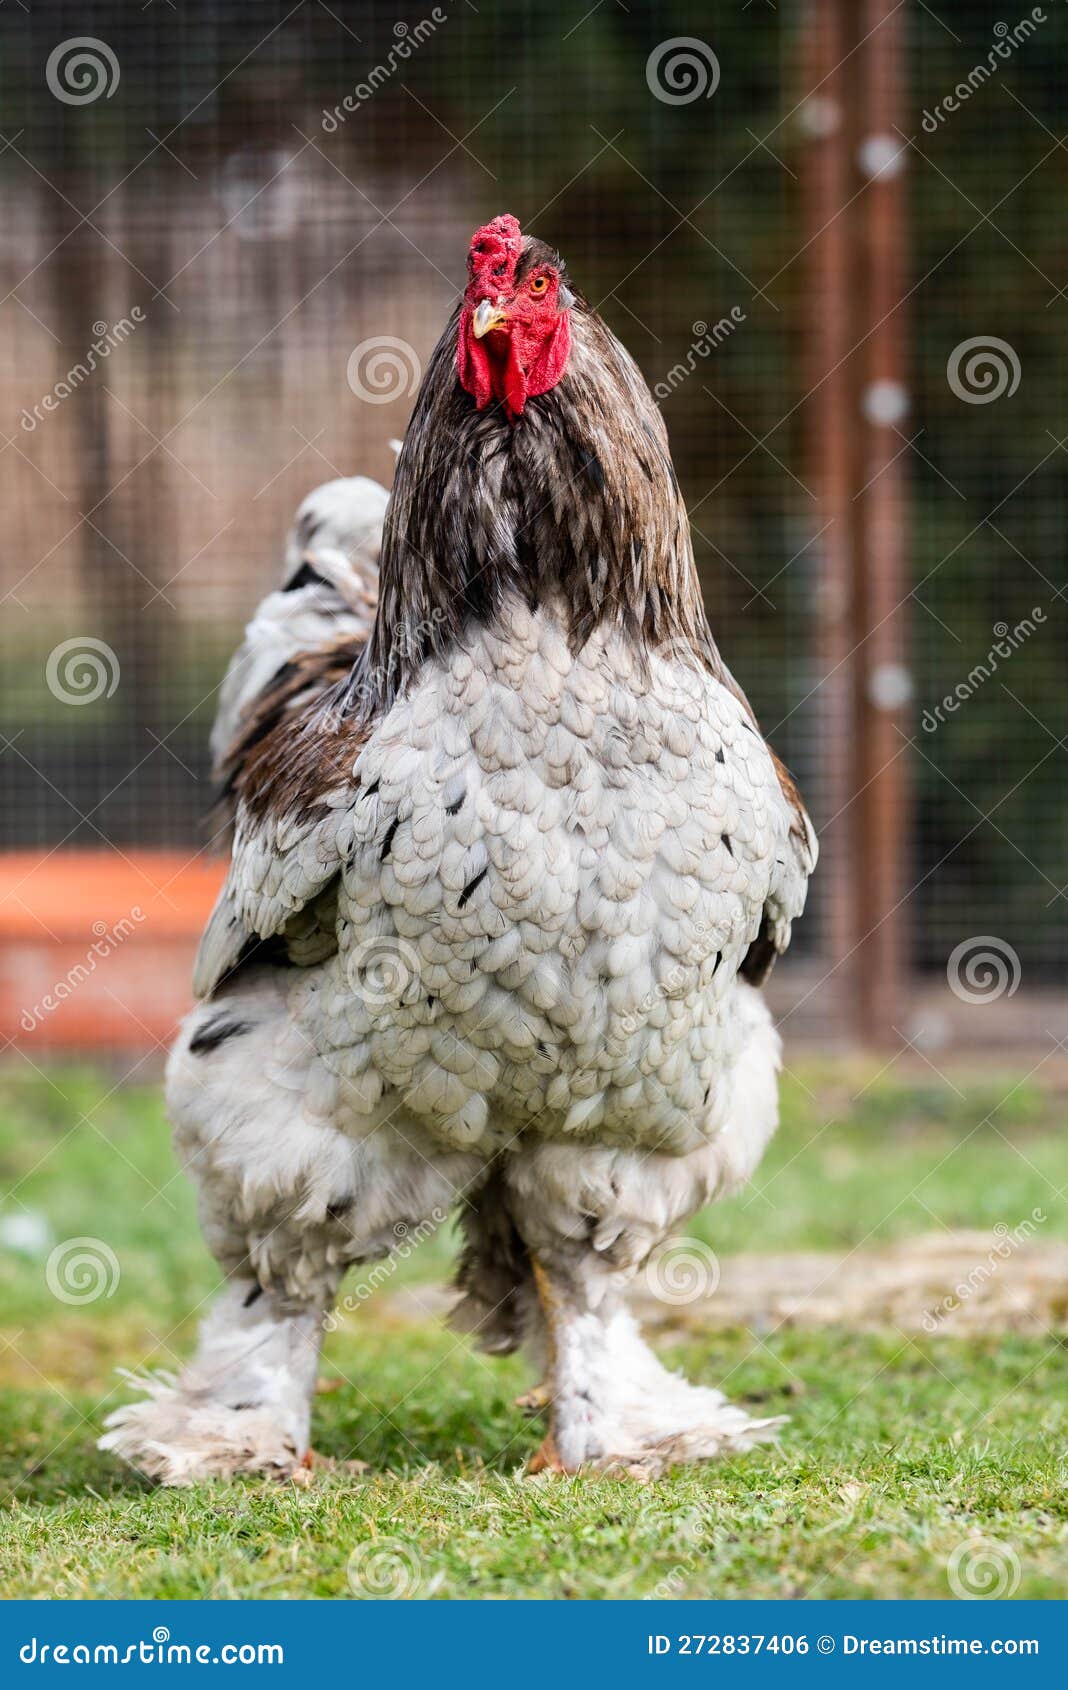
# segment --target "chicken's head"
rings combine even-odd
[[[518,420],[528,399],[549,391],[563,375],[571,348],[570,308],[576,301],[564,278],[559,260],[538,242],[524,242],[517,219],[505,213],[475,232],[468,254],[469,279],[461,311],[457,349],[457,368],[462,387],[473,396],[480,411],[494,399],[502,400],[512,423]]]

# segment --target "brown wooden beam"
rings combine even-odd
[[[849,355],[853,337],[854,284],[847,204],[851,190],[848,59],[853,33],[849,0],[811,0],[804,23],[806,97],[800,113],[807,137],[803,186],[804,237],[808,247],[805,304],[805,390],[810,397],[804,409],[809,475],[818,496],[815,551],[818,569],[815,611],[819,686],[815,695],[821,776],[819,892],[830,1006],[839,1020],[848,1024],[855,1013],[849,957],[856,940],[855,854],[850,803],[854,789],[852,645],[853,641],[855,440],[853,379]]]
[[[858,914],[857,982],[860,1029],[868,1042],[897,1043],[906,991],[908,912],[905,902],[909,852],[908,760],[903,709],[909,694],[906,639],[907,563],[908,385],[905,306],[907,263],[906,143],[903,137],[906,13],[894,0],[864,0],[858,82],[865,122],[857,160],[863,188],[858,202],[866,276],[861,290],[864,386],[860,420],[862,479],[855,498],[862,517],[858,554],[856,831],[861,904]]]
[[[902,120],[906,26],[896,0],[813,0],[806,14],[805,102],[801,112],[808,138],[803,210],[808,255],[807,368],[809,459],[819,498],[819,582],[816,606],[821,683],[817,692],[823,789],[821,881],[827,963],[837,990],[829,1000],[844,1029],[869,1044],[897,1043],[908,962],[905,892],[908,855],[907,756],[900,732],[907,687],[904,609],[907,594],[906,447],[907,400],[904,310],[907,225]]]

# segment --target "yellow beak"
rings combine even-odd
[[[489,298],[481,300],[473,315],[472,327],[475,338],[479,339],[492,330],[506,326],[507,317],[504,311],[494,304]]]

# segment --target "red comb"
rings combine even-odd
[[[510,285],[514,279],[514,270],[522,249],[522,234],[518,220],[512,214],[501,214],[475,232],[469,249],[468,263],[472,278],[482,281],[492,280],[499,289]]]

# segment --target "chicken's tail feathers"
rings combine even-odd
[[[383,523],[389,496],[385,488],[366,476],[336,478],[313,489],[299,505],[286,542],[282,587],[285,593],[320,581],[334,587],[349,610],[373,616],[378,596],[378,567]]]
[[[308,494],[298,508],[285,545],[281,584],[260,603],[231,662],[220,688],[217,713],[210,740],[213,765],[220,769],[246,720],[262,698],[302,655],[327,650],[343,639],[363,643],[371,632],[378,604],[378,566],[384,517],[390,494],[368,477],[355,476],[324,483]]]
[[[239,964],[254,939],[243,922],[227,883],[221,890],[200,942],[194,964],[193,991],[196,999],[208,999]]]

